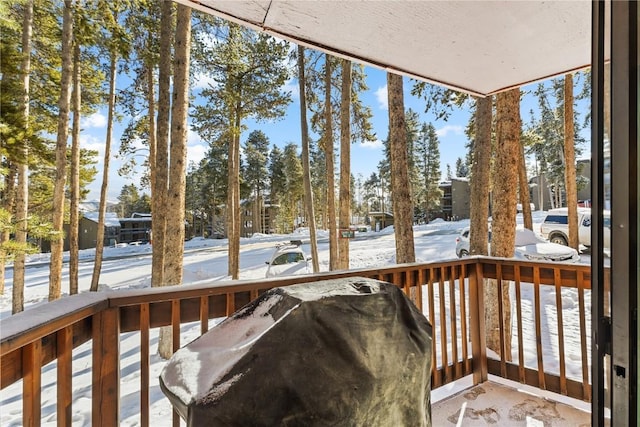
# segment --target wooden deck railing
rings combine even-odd
[[[41,377],[44,370],[55,369],[57,393],[55,415],[58,425],[71,425],[74,388],[72,362],[74,349],[90,341],[92,381],[91,390],[91,424],[95,426],[111,426],[119,424],[121,340],[131,331],[139,335],[140,425],[149,426],[151,331],[162,326],[172,326],[175,350],[180,347],[181,326],[193,322],[199,322],[200,335],[208,330],[210,319],[226,317],[270,288],[334,278],[361,276],[390,282],[400,286],[433,324],[433,357],[432,388],[437,388],[471,374],[475,383],[483,382],[492,374],[587,401],[591,398],[589,377],[590,297],[590,269],[588,265],[572,264],[542,264],[490,258],[469,258],[431,264],[411,264],[382,268],[303,276],[274,280],[224,282],[106,293],[89,293],[65,298],[13,316],[0,322],[0,390],[21,381],[23,426],[41,425]],[[510,286],[513,291],[513,354],[495,358],[487,356],[484,333],[483,279],[501,279],[497,286]],[[567,354],[566,339],[579,340],[579,354]],[[566,337],[567,323],[579,331],[578,336]],[[553,360],[544,360],[549,350],[558,356]],[[535,350],[529,347],[535,341]]]

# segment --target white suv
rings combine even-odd
[[[568,208],[558,208],[549,210],[540,228],[541,235],[551,242],[564,245],[568,245]],[[591,247],[591,210],[588,208],[578,208],[578,229],[579,243],[586,247]],[[605,249],[609,249],[610,245],[610,211],[603,211],[603,221],[604,229],[603,236],[604,240],[603,245]]]
[[[273,254],[270,261],[265,262],[268,266],[265,277],[285,276],[289,275],[306,274],[311,272],[308,261],[312,258],[306,256],[301,247],[302,242],[298,240],[293,240],[288,244],[277,245],[276,249]]]

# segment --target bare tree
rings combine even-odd
[[[339,205],[339,228],[342,230],[348,230],[350,226],[351,186],[351,176],[350,167],[351,121],[350,123],[351,110],[352,62],[346,59],[342,59],[342,76],[341,95],[340,118],[341,129],[340,136],[340,182]],[[338,269],[349,269],[349,239],[339,236],[338,243],[338,250],[339,254],[338,261]]]
[[[402,76],[387,72],[387,77],[389,112],[389,130],[392,198],[396,248],[396,263],[403,263],[415,262],[415,252],[413,230],[413,208],[410,185],[407,146],[407,131],[406,133]]]
[[[329,55],[325,54],[325,113],[324,144],[326,159],[327,194],[329,241],[330,256],[329,269],[332,271],[339,268],[338,255],[337,231],[335,197],[334,157],[333,124],[331,98],[331,94],[332,82],[331,77],[332,73],[331,60]]]
[[[309,150],[309,141],[306,111],[306,85],[304,61],[305,55],[305,50],[303,46],[298,45],[298,56],[297,61],[299,77],[300,105],[301,127],[302,149],[303,177],[305,192],[305,203],[308,226],[309,226],[313,272],[315,273],[319,272],[319,268],[318,249],[316,233],[316,225],[313,198],[313,192],[311,184],[311,180]]]
[[[49,283],[49,300],[55,300],[61,297],[63,241],[63,226],[65,203],[66,167],[66,154],[70,108],[71,88],[71,81],[73,72],[72,59],[73,19],[73,0],[65,0],[63,11],[63,26],[61,43],[62,49],[61,53],[62,63],[62,68],[60,86],[61,90],[58,105],[58,125],[56,142],[55,161],[56,171],[53,200],[53,219],[52,224],[55,236],[51,241],[50,272]]]

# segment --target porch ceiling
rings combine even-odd
[[[176,0],[181,3],[267,32],[275,36],[394,72],[440,84],[477,95],[487,95],[588,66],[590,62],[591,22],[591,4],[590,0],[558,1],[358,1],[217,0]]]

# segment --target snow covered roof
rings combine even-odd
[[[116,213],[112,212],[105,212],[105,226],[112,227],[120,227],[120,222],[118,217]],[[99,212],[84,212],[83,217],[87,219],[96,223],[97,224],[99,220]]]
[[[393,72],[429,81],[476,95],[488,95],[589,66],[591,61],[591,0],[563,1],[301,1],[279,0],[175,0],[180,3],[274,35],[281,38]]]

